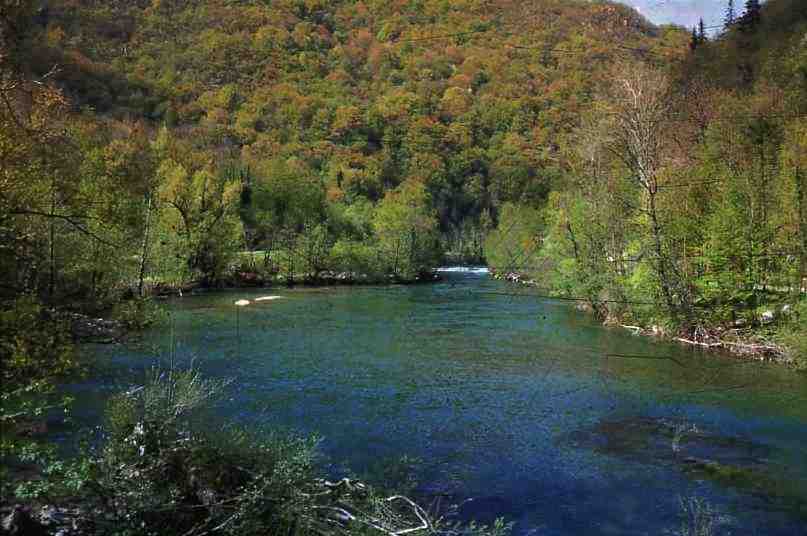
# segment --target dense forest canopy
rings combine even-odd
[[[623,4],[594,0],[0,0],[0,361],[2,365],[0,423],[16,432],[0,436],[0,456],[34,459],[20,430],[49,411],[54,379],[79,367],[65,318],[110,314],[135,327],[148,321],[149,295],[190,285],[232,286],[332,282],[412,282],[432,278],[433,268],[448,262],[486,263],[498,275],[529,282],[535,294],[581,303],[602,321],[671,336],[704,347],[741,348],[807,366],[807,4],[802,0],[729,2],[721,28],[656,26]],[[92,468],[113,477],[105,491],[132,493],[151,508],[164,497],[137,485],[117,458],[141,461],[129,437],[145,423],[124,396],[113,403],[112,443]],[[293,453],[309,484],[312,445],[292,445],[280,454],[263,445],[252,454],[254,481],[244,473],[240,450],[222,466],[206,442],[197,445],[214,466],[230,467],[245,480],[233,484],[246,509],[266,498],[261,487],[243,487],[275,475],[274,459]],[[157,377],[138,402],[185,390],[195,404],[222,387],[185,376]],[[187,432],[178,426],[161,439],[184,446]],[[80,479],[62,464],[53,470],[70,486]],[[121,524],[137,521],[118,503]],[[154,458],[154,475],[163,470],[162,452]],[[163,492],[161,476],[148,481]]]
[[[598,106],[580,125],[572,141],[571,171],[543,210],[545,228],[535,232],[543,241],[528,258],[551,289],[589,297],[592,305],[605,319],[659,320],[659,308],[665,311],[669,322],[689,333],[723,322],[759,322],[759,314],[771,320],[782,301],[798,299],[805,285],[804,131],[806,98],[805,37],[807,6],[800,2],[772,1],[765,4],[749,1],[744,11],[727,12],[726,28],[711,40],[702,29],[694,29],[688,57],[666,72],[647,63],[616,71]],[[653,303],[644,311],[635,304],[640,302]]]
[[[7,208],[28,213],[8,223],[41,227],[39,236],[29,240],[45,246],[21,255],[13,289],[28,287],[91,287],[92,295],[124,274],[94,273],[92,256],[107,258],[112,244],[139,244],[137,249],[114,248],[121,257],[114,270],[139,270],[160,279],[195,277],[215,283],[231,263],[233,250],[248,249],[279,253],[270,263],[283,264],[288,277],[294,279],[293,257],[305,248],[310,254],[296,263],[300,272],[316,272],[331,249],[337,254],[325,264],[350,272],[391,271],[405,278],[425,269],[447,248],[481,259],[482,236],[497,222],[499,209],[507,202],[542,203],[563,171],[562,149],[616,59],[647,57],[677,59],[685,53],[686,33],[674,28],[656,28],[627,7],[610,3],[547,1],[529,4],[501,1],[437,2],[196,1],[78,2],[7,3],[8,64],[35,92],[50,91],[61,103],[43,128],[58,130],[65,146],[36,144],[36,151],[57,150],[63,163],[42,155],[43,164],[62,166],[59,179],[80,190],[100,190],[91,207],[76,191],[56,195],[49,206],[43,191],[65,189],[51,175],[33,170],[40,185],[22,181],[36,201]],[[398,189],[413,192],[410,182],[422,185],[421,208],[435,217],[435,232],[414,241],[403,232],[391,247],[408,263],[389,266],[385,249],[377,245],[374,206]],[[56,222],[36,215],[65,212],[87,217]],[[20,112],[21,94],[9,93],[8,119]],[[67,265],[74,266],[70,284],[60,285]],[[137,255],[152,260],[137,267],[126,261]]]
[[[703,28],[655,27],[630,8],[616,3],[548,0],[529,3],[500,0],[366,2],[187,0],[126,2],[50,1],[4,3],[3,224],[5,246],[15,253],[3,258],[7,295],[32,290],[50,300],[81,296],[93,303],[112,301],[127,287],[192,280],[213,284],[262,270],[288,281],[315,278],[328,271],[412,280],[444,259],[487,261],[495,268],[538,273],[547,290],[585,297],[604,318],[629,316],[636,311],[604,306],[608,301],[654,301],[667,319],[690,330],[701,323],[697,305],[742,304],[754,310],[759,304],[758,288],[800,288],[804,270],[804,201],[805,5],[796,1],[748,2],[744,9],[727,9],[725,27],[713,38]]]

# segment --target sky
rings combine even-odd
[[[620,0],[624,3],[636,8],[647,18],[652,22],[658,24],[673,23],[688,27],[695,26],[702,17],[707,26],[717,25],[722,23],[728,0]],[[741,0],[735,0],[735,10],[740,11],[745,2]]]

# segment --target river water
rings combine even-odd
[[[323,469],[333,474],[372,472],[405,456],[417,459],[415,494],[422,500],[440,497],[442,505],[459,504],[458,516],[488,522],[501,515],[514,523],[515,535],[675,534],[681,527],[682,503],[709,505],[720,534],[807,535],[807,377],[779,367],[745,362],[632,335],[624,329],[604,328],[566,302],[542,299],[490,278],[484,270],[452,270],[437,284],[413,286],[282,289],[212,293],[172,300],[170,323],[147,334],[148,345],[86,346],[85,352],[97,358],[99,372],[93,381],[72,386],[78,418],[89,425],[97,421],[106,396],[141,380],[152,365],[165,360],[173,343],[176,363],[194,363],[206,376],[234,379],[210,426],[234,421],[250,427],[266,426],[322,435]],[[236,308],[233,302],[268,295],[280,297]]]

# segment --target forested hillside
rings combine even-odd
[[[50,294],[97,295],[134,278],[218,282],[232,271],[235,252],[247,249],[270,253],[241,259],[254,272],[253,260],[288,279],[312,277],[323,270],[410,278],[438,263],[446,249],[480,260],[483,235],[496,223],[503,204],[524,200],[540,205],[562,172],[561,150],[615,59],[651,57],[677,59],[686,52],[686,33],[671,28],[657,29],[628,8],[608,3],[545,1],[529,5],[519,2],[281,2],[243,1],[75,2],[54,0],[17,6],[6,19],[13,52],[4,59],[23,85],[7,91],[4,132],[29,159],[7,168],[6,227],[22,231],[7,281],[12,291],[33,287]],[[37,128],[57,138],[44,145],[28,137],[21,147],[19,132]],[[42,124],[20,112],[25,108],[42,116]],[[36,162],[58,172],[45,174]]]
[[[520,203],[507,209],[489,243],[488,260],[508,271],[529,273],[545,291],[581,299],[606,321],[644,326],[717,347],[744,348],[743,338],[756,340],[748,348],[777,354],[782,349],[768,343],[774,339],[805,351],[805,324],[776,330],[792,322],[804,292],[807,269],[805,170],[807,151],[807,5],[799,1],[773,0],[767,3],[748,2],[746,11],[727,13],[726,29],[711,39],[702,31],[693,30],[688,57],[679,64],[653,61],[617,67],[591,107],[586,108],[564,151],[564,176],[553,189],[546,205]]]
[[[703,32],[653,26],[631,9],[617,4],[547,0],[531,3],[500,1],[436,2],[199,1],[107,2],[52,1],[3,3],[3,203],[4,291],[9,297],[30,292],[49,302],[78,298],[94,307],[111,305],[125,292],[162,284],[314,280],[337,271],[347,278],[413,280],[447,259],[487,262],[500,271],[532,273],[546,291],[586,300],[602,319],[663,324],[687,336],[716,322],[760,322],[760,316],[799,294],[805,270],[804,184],[805,6],[794,0],[775,0],[727,15],[726,27],[711,39]]]

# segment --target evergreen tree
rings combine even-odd
[[[691,38],[689,46],[692,51],[695,51],[699,46],[707,41],[705,30],[705,25],[703,19],[700,19],[698,26],[694,27],[693,26]]]
[[[724,27],[727,29],[734,25],[736,21],[736,15],[734,3],[734,0],[728,0],[728,3],[724,19]]]
[[[700,43],[698,32],[697,28],[693,27],[692,32],[691,39],[689,45],[691,51],[695,51],[698,47]]]
[[[753,31],[758,25],[761,19],[761,4],[759,0],[746,0],[745,11],[739,21],[740,27],[743,31]]]

